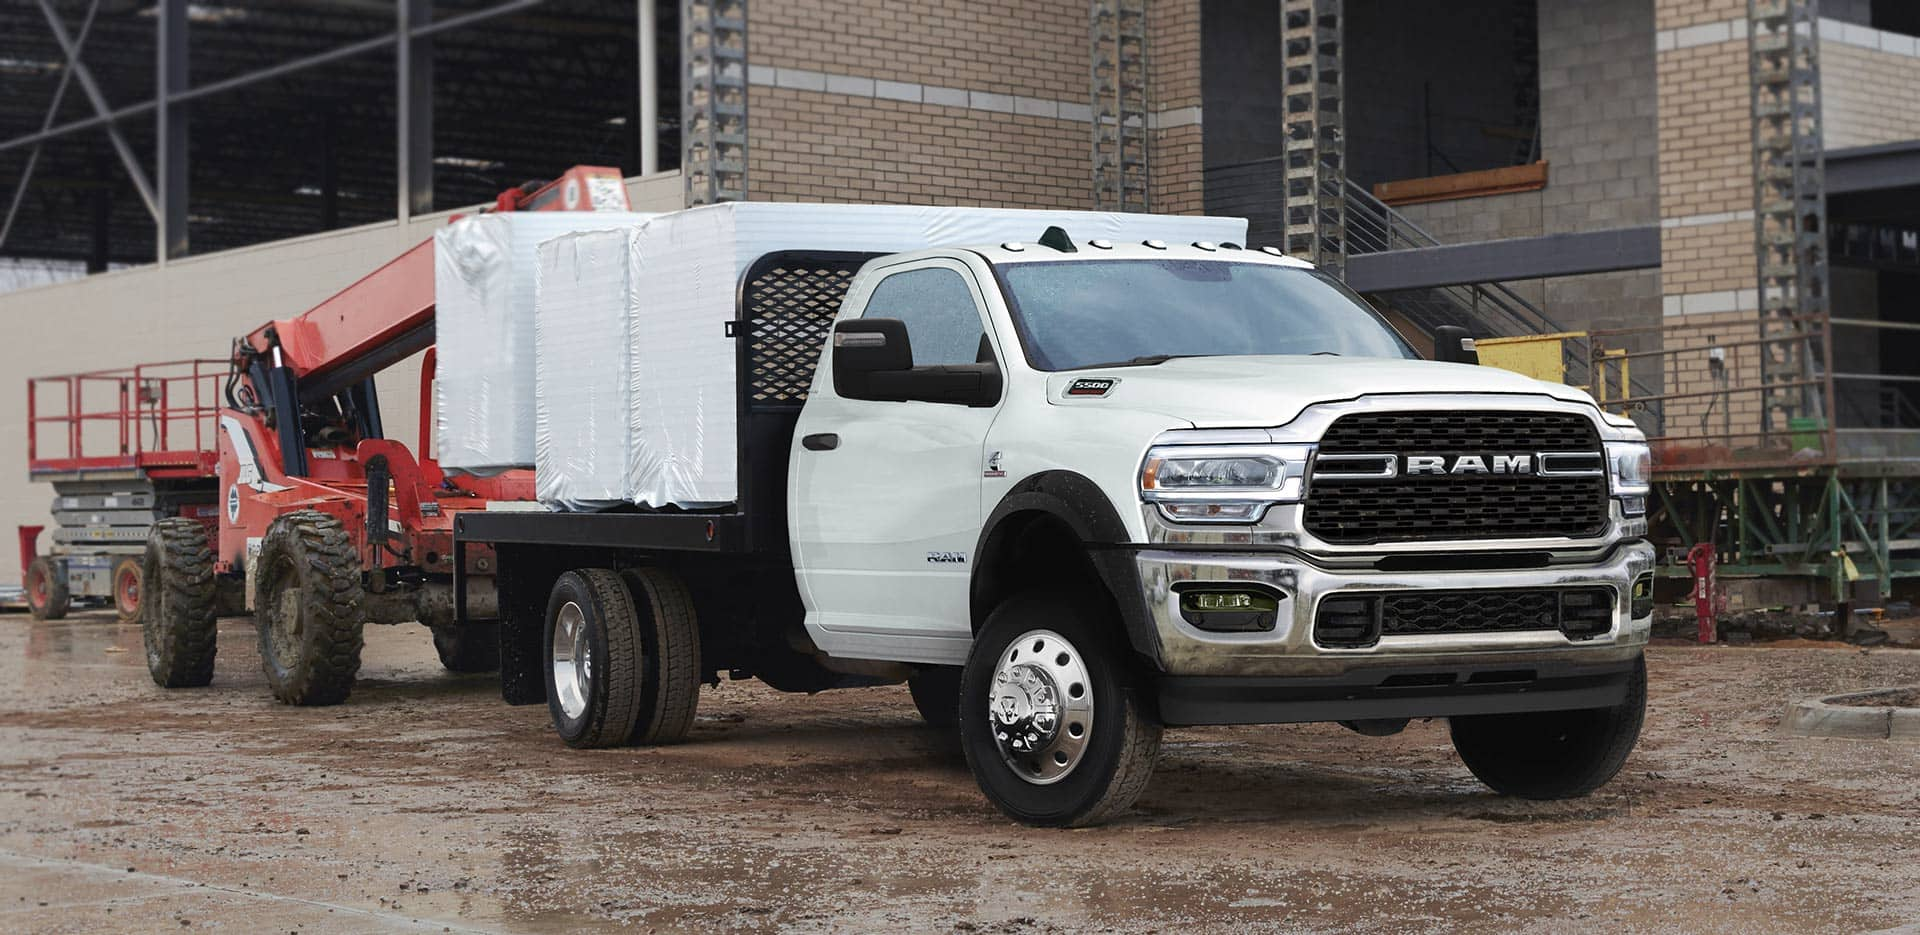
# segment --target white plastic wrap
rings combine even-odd
[[[539,245],[534,310],[536,492],[540,500],[570,509],[590,509],[628,501],[626,460],[629,446],[629,331],[639,301],[631,272],[634,229],[568,233]]]
[[[485,213],[457,220],[435,233],[436,356],[435,421],[437,457],[445,469],[481,474],[534,465],[535,380],[533,348],[535,252],[541,242],[569,232],[631,227],[654,215],[622,212],[554,212]]]
[[[735,317],[738,283],[754,262],[769,252],[796,249],[899,252],[938,246],[1036,240],[1049,225],[1062,225],[1077,242],[1091,239],[1244,242],[1247,224],[1243,219],[1068,211],[902,206],[730,203],[658,215],[633,234],[634,289],[638,299],[629,336],[627,497],[636,503],[651,506],[701,507],[733,502],[737,496],[735,341],[725,336],[726,323]],[[581,379],[605,381],[605,375],[569,367]]]

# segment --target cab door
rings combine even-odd
[[[985,438],[1000,407],[946,402],[846,399],[834,393],[829,348],[798,422],[789,475],[789,536],[811,637],[822,650],[836,656],[938,663],[963,662],[970,642],[969,593],[972,554],[979,531]],[[972,271],[957,259],[916,260],[888,268],[870,290],[860,317],[899,319],[906,325],[914,367],[1003,361],[988,327],[983,290]]]

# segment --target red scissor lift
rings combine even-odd
[[[217,518],[216,442],[219,390],[229,371],[229,361],[198,359],[145,364],[128,368],[32,378],[27,381],[29,477],[52,484],[54,525],[46,552],[37,549],[44,524],[18,527],[24,597],[34,617],[57,620],[74,604],[114,607],[124,622],[138,619],[142,582],[141,561],[151,526],[162,517],[188,517],[207,523],[210,533]]]

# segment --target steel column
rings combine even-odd
[[[433,63],[430,36],[419,31],[432,21],[432,0],[399,0],[396,4],[396,176],[397,192],[396,215],[403,223],[414,215],[433,211]]]
[[[640,149],[638,171],[641,176],[650,176],[658,172],[658,96],[659,82],[657,54],[658,13],[656,0],[638,0],[637,47],[638,57],[637,76],[638,128]]]
[[[155,0],[156,33],[156,175],[158,179],[156,246],[159,263],[188,253],[188,131],[187,108],[175,98],[188,87],[188,0]]]

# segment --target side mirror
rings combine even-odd
[[[920,401],[990,407],[1000,399],[1002,379],[998,365],[992,362],[958,365],[914,366],[910,343],[904,323],[897,319],[865,318],[838,322],[834,329],[833,379],[835,393],[843,398],[882,401]]]
[[[1466,327],[1445,325],[1436,328],[1433,333],[1434,351],[1433,358],[1438,361],[1479,365],[1479,358],[1474,338]]]
[[[832,336],[834,350],[832,371],[835,394],[848,399],[874,399],[872,381],[874,374],[908,371],[912,369],[912,352],[905,324],[898,319],[862,318],[836,322]]]

